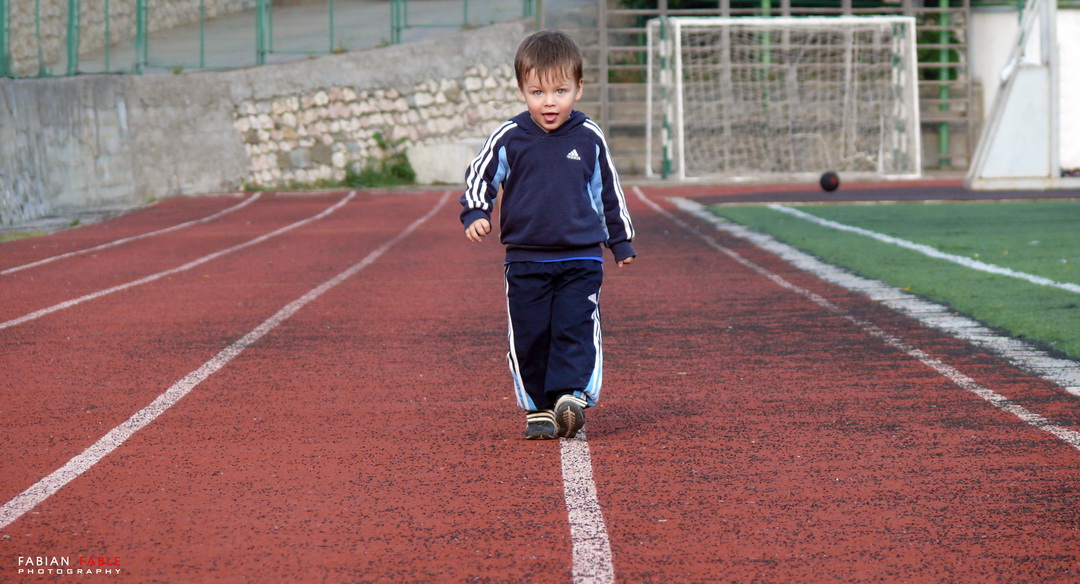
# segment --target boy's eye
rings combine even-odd
[[[544,93],[540,90],[534,90],[532,94],[536,96],[540,96]]]

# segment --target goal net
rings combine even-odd
[[[847,176],[910,177],[921,175],[921,158],[914,18],[889,16],[843,17],[716,18],[659,18],[648,23],[647,174],[681,179],[703,177],[793,179],[832,170]]]

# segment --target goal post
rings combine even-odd
[[[832,170],[848,177],[904,178],[921,176],[921,156],[914,18],[893,16],[755,18],[670,17],[651,20],[647,28],[648,72],[646,173],[652,177],[798,180]]]

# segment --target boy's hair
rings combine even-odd
[[[515,72],[519,88],[523,87],[524,80],[534,70],[542,80],[553,74],[565,73],[578,83],[582,80],[582,56],[579,48],[569,36],[562,32],[542,30],[532,34],[525,39],[518,48],[515,59]]]

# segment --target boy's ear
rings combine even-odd
[[[578,85],[575,98],[575,101],[580,100],[583,94],[584,84],[585,82],[583,78],[578,81]]]

